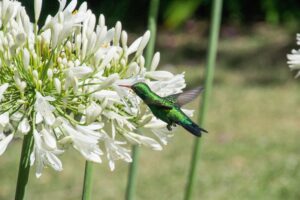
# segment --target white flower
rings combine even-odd
[[[288,58],[287,64],[288,64],[290,69],[292,70],[300,70],[300,49],[297,50],[293,49],[291,53],[293,54],[287,54],[287,58]],[[297,44],[300,45],[300,34],[297,34]],[[300,76],[300,71],[298,71],[298,72],[295,77],[296,78]]]
[[[85,159],[98,163],[102,162],[101,155],[105,155],[109,161],[110,170],[115,169],[115,161],[120,159],[126,162],[131,162],[130,148],[132,142],[155,150],[162,150],[162,144],[166,144],[173,133],[167,131],[165,123],[155,118],[139,97],[128,88],[119,85],[131,85],[137,82],[146,82],[157,95],[165,96],[181,92],[185,85],[184,74],[176,75],[163,70],[155,71],[159,65],[160,54],[156,53],[152,59],[150,72],[146,70],[143,52],[150,38],[150,32],[146,31],[143,36],[136,39],[132,44],[128,44],[128,35],[122,28],[121,22],[117,22],[113,28],[106,27],[104,15],[100,15],[97,25],[97,18],[87,6],[86,2],[77,6],[77,0],[72,0],[67,4],[67,0],[59,0],[59,10],[52,16],[47,16],[45,24],[40,27],[36,26],[41,12],[42,0],[34,0],[35,23],[31,23],[24,7],[18,2],[11,0],[2,0],[0,4],[0,65],[0,149],[2,154],[14,135],[34,134],[34,150],[31,156],[31,164],[36,163],[36,177],[40,176],[44,167],[49,166],[58,171],[62,171],[62,164],[57,156],[62,153],[70,146],[76,149]],[[296,60],[298,56],[292,56],[290,60]],[[101,151],[100,147],[106,148]]]
[[[86,159],[95,162],[100,163],[102,162],[100,156],[101,154],[102,156],[102,152],[100,149],[97,144],[100,137],[99,135],[92,130],[87,127],[79,126],[78,125],[79,130],[77,130],[66,123],[65,122],[62,126],[66,132],[70,137],[72,140],[74,148],[78,150]]]
[[[47,138],[40,136],[42,135],[35,130],[33,132],[34,140],[35,146],[34,144],[34,149],[30,157],[30,161],[31,165],[36,164],[36,177],[40,177],[42,174],[43,169],[45,166],[49,166],[53,168],[54,170],[58,171],[62,171],[62,164],[60,160],[58,159],[57,155],[58,155],[64,152],[63,151],[56,148],[52,149],[51,150],[47,148],[47,143],[46,145]]]
[[[112,139],[107,136],[104,140],[105,144],[106,151],[109,162],[110,169],[113,171],[115,168],[115,160],[119,160],[119,159],[123,160],[127,162],[132,162],[132,159],[130,155],[130,151],[127,149],[121,146],[122,142],[116,141]]]

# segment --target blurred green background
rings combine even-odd
[[[300,25],[300,2],[296,0],[281,1],[277,0],[253,1],[225,0],[213,91],[205,127],[210,133],[203,136],[203,142],[200,165],[194,199],[214,200],[219,199],[248,200],[279,200],[283,199],[296,200],[300,199],[300,153],[299,124],[300,112],[297,108],[300,103],[300,80],[293,79],[294,73],[290,72],[286,63],[286,54],[296,47],[295,37]],[[156,50],[161,52],[161,63],[160,68],[178,73],[185,71],[188,88],[203,83],[204,68],[207,48],[211,0],[170,0],[161,2]],[[180,127],[162,152],[156,152],[142,147],[137,186],[137,199],[153,200],[182,199],[191,156],[193,137]],[[71,150],[62,156],[64,171],[59,173],[47,168],[40,179],[35,178],[34,169],[31,170],[27,199],[36,200],[62,199],[67,200],[80,199],[85,161],[75,150]],[[107,0],[101,1],[89,0],[88,5],[97,15],[104,12],[108,24],[112,27],[117,20],[122,20],[123,28],[130,31],[131,41],[144,31],[147,23],[148,1],[144,0],[137,1],[129,0]],[[116,200],[123,199],[126,187],[128,164],[118,161],[115,172],[110,172],[106,159],[103,164],[95,165],[93,199]],[[15,140],[0,159],[0,200],[13,199],[20,156],[21,140]],[[42,13],[54,13],[59,3],[45,0]],[[33,12],[32,0],[22,1],[29,13]],[[199,107],[198,100],[186,106],[197,111]]]

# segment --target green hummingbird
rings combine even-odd
[[[207,131],[199,126],[195,123],[181,110],[181,106],[191,101],[197,97],[203,89],[202,87],[198,87],[178,94],[171,95],[164,97],[162,97],[153,92],[148,85],[142,82],[138,82],[130,86],[126,85],[119,85],[121,86],[131,88],[143,101],[150,109],[154,115],[161,120],[167,123],[167,128],[170,132],[172,130],[171,126],[176,126],[176,124],[180,125],[188,131],[194,135],[200,137],[202,131],[207,133]]]

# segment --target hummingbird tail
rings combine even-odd
[[[191,123],[180,123],[181,126],[194,135],[198,137],[201,137],[202,133],[202,131],[206,133],[208,133],[208,131],[204,129],[203,129],[193,122],[189,122]]]

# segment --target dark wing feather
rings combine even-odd
[[[190,102],[196,98],[203,90],[205,88],[201,87],[199,87],[189,90],[183,92],[178,94],[170,95],[164,98],[172,102],[178,104],[176,105],[182,106]]]
[[[164,104],[162,102],[158,101],[152,101],[154,100],[150,101],[145,100],[144,102],[148,105],[151,105],[156,106],[162,109],[172,109],[172,107]]]

